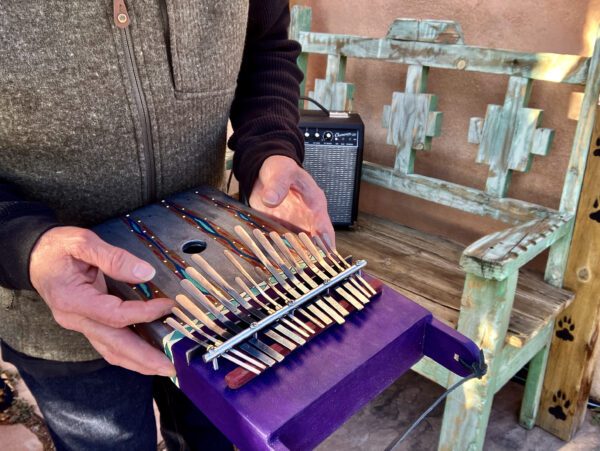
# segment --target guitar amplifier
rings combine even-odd
[[[353,224],[357,217],[361,170],[363,155],[364,125],[359,115],[355,113],[347,113],[333,112],[326,114],[319,110],[301,110],[299,126],[304,136],[305,147],[304,168],[309,172],[326,195],[329,215],[334,226],[339,227],[347,227]]]

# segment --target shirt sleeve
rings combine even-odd
[[[0,182],[0,286],[12,289],[33,289],[30,281],[29,270],[30,254],[37,241],[42,234],[51,228],[59,225],[52,211],[41,203],[28,201],[21,197],[14,186]]]
[[[249,7],[249,19],[244,53],[235,96],[232,106],[230,116],[234,132],[228,143],[230,148],[234,150],[233,171],[240,184],[241,194],[248,198],[263,162],[268,157],[274,155],[288,156],[301,165],[304,154],[303,137],[298,127],[299,115],[298,105],[299,95],[299,86],[303,75],[296,62],[301,50],[299,43],[288,38],[288,29],[290,18],[288,0],[251,0]]]

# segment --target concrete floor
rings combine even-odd
[[[416,418],[443,392],[442,388],[413,372],[409,372],[354,416],[316,449],[319,451],[381,451],[400,433],[405,431]],[[495,400],[485,443],[485,451],[495,451],[540,450],[547,451],[562,450],[566,451],[587,450],[600,450],[600,426],[592,424],[590,414],[577,435],[570,443],[566,443],[538,428],[528,431],[518,425],[517,418],[523,386],[511,382],[500,391]],[[434,450],[437,446],[443,408],[443,403],[410,435],[400,449],[405,450]],[[32,433],[24,427],[4,426],[0,425],[0,447],[3,451],[42,450],[42,446]],[[20,398],[31,404],[36,403],[22,382],[18,386]],[[0,368],[14,371],[15,368],[0,360]]]
[[[354,416],[316,449],[320,451],[381,451],[400,433],[404,432],[410,425],[443,391],[441,387],[410,371]],[[529,431],[518,425],[518,414],[523,388],[520,384],[509,382],[496,396],[484,447],[485,451],[501,451],[534,450],[553,451],[600,450],[600,426],[592,424],[589,413],[582,428],[570,443],[566,443],[537,427]],[[418,428],[414,430],[399,449],[406,450],[434,450],[437,446],[443,411],[443,404],[437,407]]]

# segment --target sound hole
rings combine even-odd
[[[187,254],[197,254],[202,252],[207,248],[207,244],[205,241],[199,240],[194,240],[186,242],[182,246],[182,251]]]

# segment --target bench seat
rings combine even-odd
[[[361,215],[355,227],[351,230],[336,232],[337,246],[342,254],[368,260],[366,271],[426,308],[437,318],[453,327],[457,325],[465,278],[465,273],[458,264],[465,246],[458,243],[368,215]],[[506,341],[509,345],[519,348],[523,346],[567,307],[573,299],[573,293],[544,283],[542,275],[532,271],[521,269]]]

